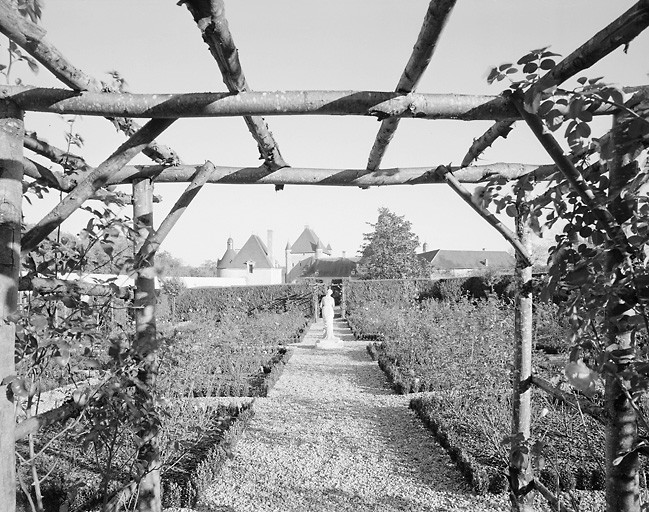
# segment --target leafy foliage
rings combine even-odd
[[[374,231],[364,234],[364,242],[360,250],[359,273],[363,279],[397,279],[417,277],[425,277],[424,268],[417,257],[415,251],[419,244],[418,238],[411,230],[410,222],[392,212],[387,207],[380,208],[377,222],[370,225]]]
[[[644,403],[649,385],[649,363],[646,343],[649,318],[647,314],[649,274],[647,268],[649,232],[649,206],[647,199],[649,128],[649,99],[645,91],[631,95],[599,78],[578,77],[573,89],[553,88],[551,96],[535,89],[540,71],[554,68],[553,55],[545,48],[527,53],[517,62],[521,69],[511,64],[504,64],[493,69],[488,78],[490,82],[509,79],[512,84],[507,94],[525,110],[534,122],[540,120],[547,140],[561,128],[569,150],[567,161],[561,150],[549,151],[555,162],[560,163],[565,172],[555,172],[546,188],[535,190],[526,215],[536,234],[553,233],[555,244],[550,248],[546,295],[553,295],[558,289],[564,297],[563,310],[570,323],[572,350],[564,373],[573,387],[590,396],[606,381],[610,396],[620,395],[613,408],[621,408],[627,398],[635,413],[640,433],[627,453],[618,453],[613,464],[637,460],[636,455],[644,452],[645,438],[649,429]],[[508,213],[522,187],[533,190],[532,184],[528,182],[516,186],[512,193],[507,193],[500,183],[491,183],[496,208]],[[594,132],[593,116],[602,111],[615,112],[613,129],[600,135]],[[618,421],[625,421],[625,433],[635,428],[634,415],[620,410]],[[625,471],[632,473],[637,462],[629,462]]]

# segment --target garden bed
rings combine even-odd
[[[253,415],[252,402],[227,406],[185,400],[181,403],[174,404],[167,413],[167,423],[162,429],[160,437],[161,459],[161,475],[164,503],[168,506],[194,506],[204,489],[217,476],[226,460],[232,457],[237,442]],[[38,472],[42,476],[50,472],[42,487],[44,512],[58,512],[63,509],[75,512],[94,510],[102,505],[102,479],[106,467],[94,458],[94,450],[68,438],[56,437],[56,431],[50,428],[39,434],[35,449],[44,451],[38,460]],[[133,452],[132,446],[121,446],[122,450],[116,454],[110,470],[111,480],[108,490],[110,496],[116,496],[132,479],[129,453]],[[20,491],[17,496],[18,512],[31,512],[30,506],[24,501],[24,494]],[[28,448],[26,440],[18,443],[18,453],[27,458]],[[132,436],[122,436],[120,442],[126,445],[132,445]]]
[[[508,446],[502,442],[511,434],[511,360],[513,333],[513,308],[510,303],[492,298],[479,302],[460,297],[453,301],[435,301],[356,304],[349,314],[359,337],[365,332],[381,332],[384,339],[367,344],[367,351],[383,370],[397,393],[426,392],[424,396],[412,399],[411,406],[428,426],[476,492],[499,492],[507,488]],[[534,390],[533,399],[533,423],[532,442],[541,441],[544,464],[534,470],[547,488],[568,491],[575,489],[598,490],[604,487],[604,427],[593,419],[547,397],[543,392]],[[535,339],[559,352],[564,349],[563,330],[552,305],[540,305],[535,326]],[[540,351],[535,357],[535,370],[558,385],[563,383],[562,371],[568,356],[550,356]]]
[[[505,426],[497,419],[509,410],[496,411],[490,410],[497,401],[475,396],[454,397],[434,394],[412,398],[410,405],[446,451],[476,493],[501,492],[507,489],[508,446],[501,441],[506,437]],[[579,416],[560,405],[545,404],[551,407],[550,412],[538,421],[537,429],[543,433],[535,438],[542,439],[543,445],[542,451],[544,462],[537,473],[541,482],[553,491],[592,490],[603,490],[605,485],[604,460],[604,434],[600,424],[585,416],[583,424]]]

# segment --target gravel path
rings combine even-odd
[[[509,510],[506,496],[473,496],[441,448],[408,407],[408,397],[393,394],[382,372],[365,351],[366,342],[355,341],[346,324],[336,319],[335,334],[345,341],[343,349],[317,350],[312,347],[323,332],[323,324],[314,324],[302,342],[296,345],[294,354],[277,384],[267,398],[257,398],[255,404],[256,415],[238,444],[235,458],[227,463],[221,476],[202,498],[210,511],[355,511],[454,511]]]

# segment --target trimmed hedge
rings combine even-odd
[[[203,321],[210,318],[221,318],[224,313],[243,314],[247,315],[259,311],[269,311],[279,313],[292,309],[298,309],[308,316],[312,311],[312,286],[307,284],[285,284],[281,285],[270,285],[212,288],[197,288],[185,290],[176,300],[176,316],[183,320],[189,320],[193,318],[199,318]]]
[[[495,443],[496,432],[491,432],[491,441],[486,430],[473,422],[476,418],[488,416],[491,408],[488,403],[478,406],[481,396],[465,396],[459,401],[451,395],[432,394],[411,399],[410,408],[414,410],[445,450],[476,493],[481,494],[488,492],[497,493],[507,489],[507,464],[504,452],[499,458],[492,448],[484,448]],[[543,454],[547,462],[538,474],[541,482],[552,491],[570,491],[575,489],[584,490],[602,490],[605,486],[605,474],[603,468],[594,459],[604,460],[604,434],[600,425],[588,417],[583,418],[587,425],[584,430],[577,412],[561,411],[560,406],[549,405],[551,412],[539,422],[545,436]],[[579,434],[573,438],[566,433],[571,430]],[[469,410],[475,404],[476,409],[472,416]],[[535,409],[540,408],[534,399]],[[493,408],[498,408],[493,401]]]
[[[443,300],[456,300],[463,295],[473,299],[485,298],[489,295],[494,294],[500,297],[509,296],[513,290],[514,277],[510,275],[487,275],[464,278],[455,278],[434,280],[428,279],[374,280],[354,280],[346,283],[345,294],[347,312],[352,312],[368,303],[373,302],[389,305],[394,304],[406,304],[430,299]]]
[[[194,507],[199,504],[205,491],[219,475],[226,461],[234,457],[234,450],[242,433],[244,432],[254,415],[253,402],[241,405],[223,408],[223,413],[227,418],[223,423],[216,425],[214,431],[206,437],[201,446],[195,447],[181,463],[162,474],[162,506],[167,507]]]

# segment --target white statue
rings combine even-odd
[[[324,340],[332,340],[335,338],[333,333],[333,329],[334,311],[335,301],[332,295],[333,293],[331,289],[328,289],[326,295],[322,298],[320,307],[322,316],[325,326],[325,333]]]

